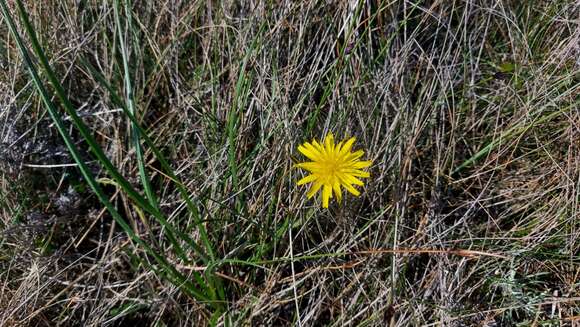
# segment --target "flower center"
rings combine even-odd
[[[327,176],[333,178],[339,170],[340,166],[339,161],[334,158],[330,158],[326,160],[325,165]]]

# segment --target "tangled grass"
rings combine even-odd
[[[571,326],[579,321],[580,231],[580,47],[579,4],[575,1],[355,1],[235,2],[53,0],[39,1],[2,0],[0,66],[0,326],[122,326],[260,325],[467,326]],[[304,176],[292,167],[299,156],[298,145],[331,132],[339,139],[355,135],[373,164],[360,197],[349,197],[324,209],[308,199],[295,183]]]

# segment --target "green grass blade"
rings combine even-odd
[[[126,193],[130,198],[136,202],[138,206],[152,215],[166,230],[167,236],[174,247],[174,249],[181,259],[188,262],[188,258],[175,236],[176,232],[174,227],[168,223],[166,219],[159,209],[153,206],[131,186],[131,185],[118,171],[106,156],[86,126],[82,121],[76,112],[73,106],[68,99],[63,88],[52,69],[45,54],[39,43],[34,30],[31,25],[25,9],[20,0],[16,0],[16,4],[25,29],[31,41],[33,49],[40,61],[41,65],[54,89],[66,112],[72,120],[73,124],[79,131],[93,153],[105,169]]]
[[[87,68],[93,77],[108,91],[113,103],[119,105],[130,120],[133,126],[138,130],[139,134],[160,163],[163,170],[176,186],[189,211],[193,218],[205,248],[202,248],[186,234],[184,234],[178,231],[178,236],[185,240],[200,257],[205,264],[210,264],[216,260],[213,249],[205,228],[201,220],[197,206],[193,203],[185,186],[177,177],[162,153],[158,150],[146,131],[142,128],[134,115],[129,110],[121,98],[110,84],[101,73],[96,70],[90,63],[81,57],[81,62],[85,68]],[[225,298],[224,292],[219,280],[211,275],[207,277],[217,290],[219,299]]]
[[[109,92],[111,99],[115,104],[119,105],[124,112],[134,125],[139,131],[140,135],[162,167],[164,172],[175,184],[190,213],[193,217],[205,247],[205,251],[200,248],[194,241],[188,238],[188,243],[198,251],[207,264],[208,257],[215,261],[215,256],[206,230],[201,221],[198,208],[193,202],[185,186],[176,175],[163,154],[158,150],[153,141],[148,134],[139,124],[136,118],[129,111],[120,97],[107,81],[103,75],[99,72],[87,61],[81,58],[81,62],[90,72],[93,77]]]
[[[115,22],[117,26],[117,30],[123,63],[124,77],[126,97],[126,105],[128,110],[136,117],[133,88],[131,81],[132,79],[129,70],[129,56],[125,45],[127,41],[126,37],[123,37],[123,32],[119,15],[119,1],[117,0],[114,6],[114,12]],[[145,162],[140,140],[140,131],[135,127],[135,123],[131,122],[131,129],[130,133],[136,155],[140,179],[144,189],[147,198],[152,205],[158,209],[159,207],[158,200],[155,193],[152,189],[150,180],[146,170],[145,169]],[[130,31],[132,30],[131,21],[132,19],[129,0],[125,1],[125,12],[127,19],[127,24]]]
[[[451,175],[454,175],[469,166],[470,166],[480,159],[488,154],[503,143],[515,137],[525,133],[534,126],[549,121],[567,111],[578,106],[580,101],[577,101],[571,105],[546,115],[536,118],[530,123],[526,125],[518,124],[504,132],[496,139],[492,141],[452,171]]]
[[[28,52],[17,30],[4,0],[0,0],[0,8],[4,17],[7,22],[9,29],[15,40],[35,85],[50,115],[73,158],[78,165],[80,171],[90,187],[112,216],[130,238],[133,241],[143,248],[147,254],[151,255],[163,269],[169,279],[178,285],[183,285],[185,290],[191,295],[196,298],[203,301],[210,301],[211,299],[201,292],[182,274],[178,271],[162,256],[155,251],[137,235],[125,220],[121,216],[105,195],[98,183],[82,159],[79,151],[74,143],[68,135],[68,132],[61,117],[56,107],[50,99],[50,96],[42,83]],[[21,9],[21,4],[17,2]]]

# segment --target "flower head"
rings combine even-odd
[[[329,199],[333,197],[333,191],[339,203],[342,198],[342,187],[356,196],[361,194],[353,185],[363,186],[365,184],[356,177],[367,178],[371,175],[367,172],[360,169],[368,167],[373,163],[370,161],[361,161],[360,158],[364,155],[364,151],[360,150],[351,153],[352,147],[355,141],[354,137],[344,141],[335,144],[333,134],[330,133],[325,137],[323,145],[314,139],[311,143],[307,142],[297,148],[301,153],[312,161],[308,162],[299,163],[294,166],[307,170],[310,174],[297,182],[298,185],[312,183],[311,187],[307,194],[308,199],[312,197],[322,188],[322,206],[328,209]]]

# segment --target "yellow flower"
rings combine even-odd
[[[346,141],[342,141],[335,145],[332,133],[330,133],[325,137],[323,145],[314,139],[311,143],[307,142],[297,148],[300,152],[312,161],[308,162],[299,163],[294,166],[307,170],[311,173],[297,182],[298,186],[308,183],[312,183],[307,195],[310,200],[322,187],[322,206],[328,209],[329,199],[333,197],[333,190],[339,203],[342,198],[342,191],[341,186],[356,196],[361,194],[353,185],[363,186],[365,184],[356,177],[366,178],[371,177],[369,173],[360,169],[371,166],[372,161],[360,161],[365,151],[359,150],[355,152],[350,152],[355,140],[354,136]]]

